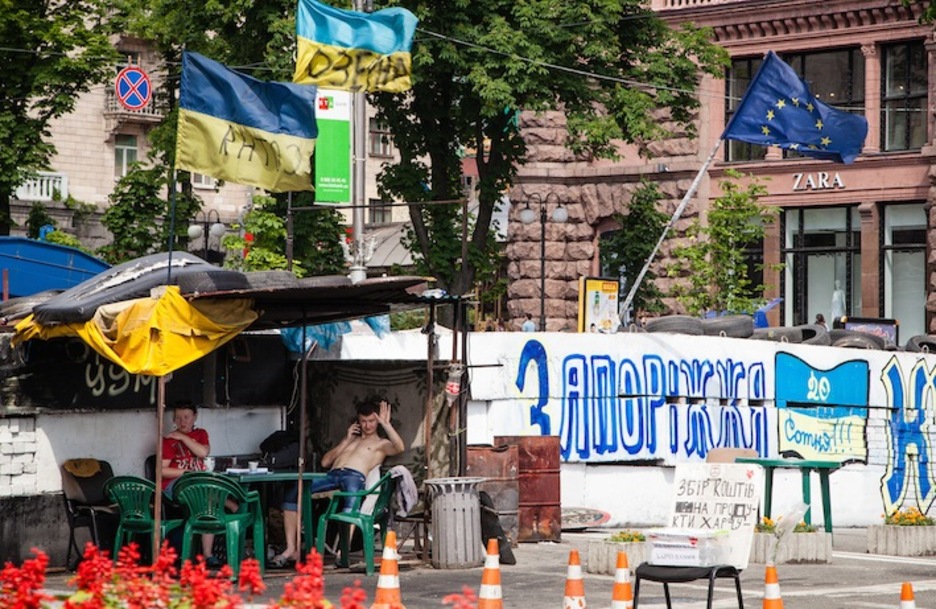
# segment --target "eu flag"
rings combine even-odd
[[[867,120],[862,116],[834,109],[813,97],[807,85],[790,66],[783,62],[774,52],[769,51],[722,135],[722,139],[731,139],[764,146],[775,146],[795,151],[805,156],[851,164],[860,152],[868,130]]]

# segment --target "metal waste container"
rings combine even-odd
[[[480,520],[480,505],[477,485],[486,479],[479,477],[450,477],[424,480],[431,500],[432,509],[431,534],[431,564],[436,568],[447,569],[470,568],[479,566],[483,563],[484,553]]]

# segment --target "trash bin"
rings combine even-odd
[[[486,479],[479,477],[452,477],[428,479],[424,481],[431,499],[432,511],[431,534],[431,562],[434,568],[448,569],[469,568],[481,566],[484,554],[480,520],[480,505],[477,485]]]

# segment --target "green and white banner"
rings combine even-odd
[[[351,203],[352,164],[351,136],[352,114],[352,93],[344,91],[328,90],[319,88],[316,98],[316,117],[318,128],[315,156],[315,203]]]

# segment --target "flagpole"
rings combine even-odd
[[[643,267],[632,284],[629,292],[621,306],[619,313],[622,323],[624,323],[627,312],[643,279],[669,231],[680,217],[691,199],[695,194],[702,179],[722,144],[725,139],[721,138],[715,144],[708,157],[700,168],[689,188],[660,236],[653,250],[647,259]]]
[[[365,175],[366,169],[366,100],[364,91],[359,91],[352,94],[353,118],[352,116],[353,142],[352,155],[354,160],[353,169],[352,200],[352,218],[353,240],[352,258],[349,276],[352,282],[356,283],[366,279],[364,236]],[[354,0],[354,11],[365,12],[365,0]]]

